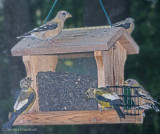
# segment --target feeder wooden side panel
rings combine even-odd
[[[96,61],[97,65],[98,81],[98,85],[99,89],[101,87],[112,86],[119,85],[123,85],[124,83],[124,68],[127,55],[127,53],[126,51],[119,42],[116,42],[114,47],[112,47],[107,51],[95,51],[94,54]],[[117,90],[119,91],[118,93],[119,95],[123,93],[122,92],[121,90]],[[102,106],[98,105],[99,108],[102,108],[100,107]]]
[[[35,112],[31,114],[24,114],[19,116],[14,123],[14,125],[58,125],[77,124],[108,124],[127,123],[142,123],[142,121],[143,121],[141,117],[137,115],[136,118],[132,118],[132,116],[126,116],[126,119],[119,119],[117,114],[115,110],[104,110],[101,115],[100,111],[96,111],[92,110],[94,111],[64,111],[40,112]]]
[[[32,88],[35,90],[36,94],[36,99],[31,109],[29,110],[32,111],[39,111],[38,96],[38,91],[37,91],[38,89],[36,77],[39,71],[40,72],[45,72],[50,71],[55,72],[56,67],[58,60],[58,56],[54,55],[55,56],[51,55],[42,55],[40,56],[23,56],[23,61],[25,65],[26,69],[27,77],[31,77],[33,81],[32,84]]]
[[[113,73],[114,77],[114,82],[112,82],[116,85],[124,85],[124,72],[125,64],[127,57],[127,53],[125,49],[123,48],[122,44],[121,44],[118,42],[116,42],[114,52],[113,58],[114,57],[113,61],[114,61],[113,69],[114,69]]]
[[[98,87],[106,87],[107,85],[112,86],[119,85],[123,85],[124,83],[124,68],[127,56],[127,52],[126,51],[123,47],[119,42],[116,42],[115,45],[116,46],[111,48],[107,51],[95,51],[94,54],[96,61],[97,65],[98,79]]]

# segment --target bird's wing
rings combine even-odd
[[[113,26],[117,26],[121,24],[124,24],[125,22],[125,20],[120,20],[122,21],[119,21],[113,24]]]
[[[160,105],[160,103],[158,102],[154,99],[153,98],[150,94],[151,93],[147,92],[141,85],[141,87],[138,92],[141,98],[143,98],[151,101],[159,105]]]
[[[20,102],[18,101],[17,100],[14,106],[14,110],[20,110],[26,103],[27,105],[28,99],[26,99]],[[18,98],[18,100],[19,100],[19,99]]]
[[[58,26],[58,24],[56,23],[51,23],[53,24],[43,25],[41,26],[32,30],[31,33],[36,32],[41,32],[45,31],[52,30],[56,29]]]
[[[111,100],[115,100],[120,99],[118,95],[114,92],[106,92],[108,93],[103,93],[102,96]]]
[[[149,93],[150,92],[147,92],[142,86],[137,90],[136,90],[135,94],[140,96],[141,98],[149,100],[153,102],[157,102],[157,101],[153,99]]]
[[[118,95],[111,95],[113,94],[105,95],[103,94],[102,96],[97,94],[96,95],[96,99],[99,101],[108,102],[112,105],[119,105],[123,106],[124,104],[124,102],[120,99]],[[118,96],[118,97],[117,98],[117,96]]]
[[[58,28],[58,23],[57,23],[53,22],[55,23],[50,24],[52,23],[48,24],[45,24],[41,26],[40,26],[37,28],[33,29],[33,30],[28,32],[21,36],[18,37],[22,37],[29,36],[33,33],[40,32],[44,32],[50,30],[56,30],[54,29]]]
[[[97,100],[99,101],[106,102],[111,102],[111,100],[106,98],[102,96],[97,94],[98,95],[95,95]]]
[[[115,105],[124,106],[124,102],[120,99],[116,99],[118,100],[114,100],[109,103],[114,106]]]
[[[124,104],[124,103],[120,98],[115,92],[111,92],[110,94],[103,94],[104,97],[106,97],[111,100],[110,104],[113,105],[119,105],[123,106]]]
[[[28,97],[24,97],[23,95],[25,94],[22,95],[21,93],[22,96],[20,96],[18,98],[14,106],[14,110],[18,111],[19,110],[23,111],[22,112],[26,110],[29,105],[34,101],[35,94],[33,93],[31,93]]]
[[[33,94],[32,92],[29,97],[27,98],[29,99],[25,99],[20,103],[17,101],[21,98],[19,96],[14,106],[15,109],[16,107],[16,112],[14,109],[14,112],[12,112],[11,116],[8,122],[6,122],[3,126],[3,128],[11,129],[14,122],[18,116],[26,110],[31,103],[33,103],[35,96],[34,92]],[[24,97],[23,94],[22,97]],[[22,92],[21,93],[22,95]]]
[[[21,91],[21,89],[17,89],[15,92],[14,97],[14,101],[15,103],[18,98]]]
[[[119,23],[117,23],[112,26],[114,27],[122,27],[126,29],[129,29],[130,28],[130,24],[132,23],[121,23],[123,24]]]
[[[152,98],[153,99],[148,92],[144,91],[140,91],[137,93],[143,97],[147,97],[147,96]]]
[[[119,96],[117,99],[117,96],[110,94],[101,94],[103,95],[96,94],[96,98],[101,101],[107,102],[111,102],[111,101],[119,99]]]
[[[140,105],[140,108],[145,109],[145,110],[152,109],[156,111],[156,112],[160,112],[160,110],[155,104],[149,103],[147,103],[143,105]]]

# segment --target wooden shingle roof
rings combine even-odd
[[[110,47],[113,46],[116,41],[120,41],[119,42],[126,50],[128,55],[129,54],[136,54],[140,51],[138,46],[131,36],[122,28],[110,28],[106,26],[102,26],[104,27],[95,27],[83,28],[65,29],[54,39],[54,43],[51,43],[44,41],[36,39],[29,38],[25,38],[20,41],[13,47],[11,51],[13,56],[37,55],[46,54],[65,54],[78,53],[82,53],[98,51],[109,50]]]

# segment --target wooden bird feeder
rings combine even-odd
[[[55,72],[56,66],[58,62],[58,59],[68,58],[91,57],[95,57],[96,62],[97,66],[98,80],[98,87],[104,87],[107,85],[113,86],[116,85],[120,85],[120,86],[124,84],[124,69],[126,60],[128,55],[133,54],[139,54],[139,48],[138,46],[131,36],[127,33],[125,29],[121,28],[110,28],[106,26],[101,27],[76,28],[72,29],[65,29],[54,39],[54,43],[50,44],[49,42],[36,40],[37,39],[23,39],[14,46],[11,51],[13,56],[22,56],[26,68],[27,76],[32,77],[33,81],[32,86],[36,92],[37,95],[36,100],[31,110],[35,110],[37,111],[30,114],[24,114],[19,116],[14,123],[14,125],[53,125],[76,124],[105,124],[128,123],[142,123],[143,121],[142,110],[139,111],[139,115],[132,116],[127,114],[125,119],[120,119],[114,109],[108,110],[104,110],[101,115],[99,110],[58,111],[40,111],[39,106],[39,96],[38,92],[39,88],[37,84],[37,77],[38,72],[46,72],[50,71]]]

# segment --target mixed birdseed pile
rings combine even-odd
[[[95,100],[91,99],[88,102],[86,99],[85,92],[88,88],[93,87],[97,87],[97,80],[95,77],[91,76],[72,73],[56,72],[39,72],[37,76],[39,100],[39,107],[40,111],[64,111],[83,110],[98,110],[97,103]]]

